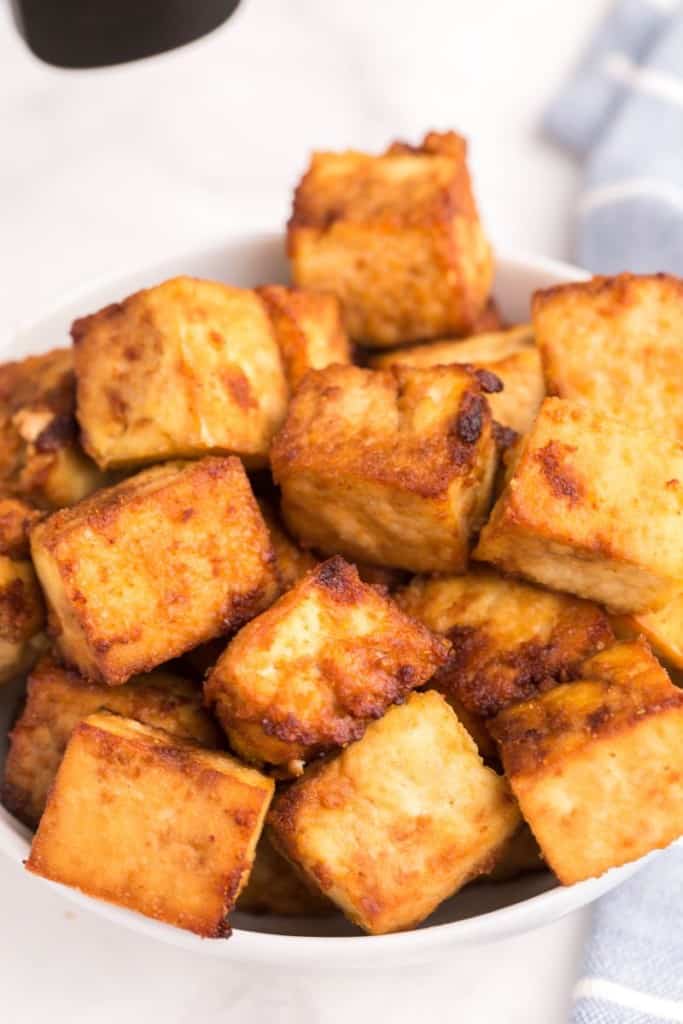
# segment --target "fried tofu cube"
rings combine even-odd
[[[280,350],[287,379],[290,389],[294,390],[309,369],[321,369],[332,364],[347,364],[351,362],[351,346],[343,325],[341,305],[334,294],[275,285],[259,288],[258,293],[265,303],[273,325]]]
[[[114,688],[88,682],[76,672],[60,666],[51,656],[44,656],[36,665],[28,679],[26,700],[21,714],[11,730],[1,793],[4,806],[29,827],[35,828],[43,812],[46,800],[73,729],[82,719],[103,708],[175,735],[193,739],[207,747],[219,746],[219,732],[209,714],[203,709],[201,688],[179,676],[160,670],[136,678],[127,684]]]
[[[464,340],[448,339],[415,346],[410,346],[374,357],[371,361],[373,368],[384,369],[393,365],[423,367],[458,364],[471,364],[480,369],[492,372],[501,381],[502,389],[489,394],[488,399],[494,420],[518,433],[526,433],[533,423],[545,394],[545,388],[540,356],[534,344],[532,331],[526,324],[500,332],[480,334]]]
[[[83,453],[78,442],[78,430],[75,415],[75,381],[72,350],[56,349],[47,353],[0,365],[0,488],[4,493],[28,500],[33,505],[46,509],[54,509],[75,503],[103,484],[103,476],[94,463]]]
[[[612,419],[593,407],[555,398],[546,399],[534,426],[518,448],[508,482],[480,536],[474,557],[551,587],[602,603],[618,613],[658,609],[683,588],[683,450],[678,443],[659,434]]]
[[[238,899],[236,907],[238,911],[258,915],[299,916],[316,917],[327,916],[336,912],[336,906],[309,882],[283,857],[275,849],[264,833],[259,841],[249,879]]]
[[[339,553],[352,560],[415,571],[463,571],[467,565],[470,539],[487,512],[497,458],[490,411],[482,386],[474,371],[458,366],[418,369],[397,366],[380,372],[349,366],[334,366],[307,374],[291,401],[286,422],[272,443],[271,458],[274,475],[282,490],[282,510],[287,525],[303,544],[329,554]]]
[[[674,685],[644,643],[615,645],[585,662],[580,681],[563,684],[530,701],[503,710],[490,727],[501,748],[504,767],[525,818],[537,838],[545,858],[562,883],[569,884],[600,875],[610,868],[635,860],[654,849],[666,846],[683,832],[683,788],[679,754],[683,740],[683,692]]]
[[[45,612],[42,594],[31,562],[29,550],[29,532],[31,525],[40,518],[40,514],[22,501],[9,497],[0,497],[0,685],[8,682],[29,669],[40,653],[46,642],[44,634]]]
[[[412,688],[423,685],[447,658],[449,644],[403,614],[390,599],[372,586],[362,583],[355,568],[338,556],[318,565],[269,609],[250,622],[233,639],[205,682],[206,701],[216,712],[235,752],[251,761],[285,766],[307,760],[359,738],[372,719],[381,716],[392,703],[403,700]]]
[[[144,471],[69,508],[56,513],[34,527],[30,538],[34,563],[48,601],[51,629],[62,657],[89,679],[113,685],[124,684],[133,674],[148,671],[211,638],[236,628],[271,602],[274,581],[270,540],[243,467],[236,457],[209,457],[194,463],[170,462]]]
[[[288,249],[294,281],[299,286],[335,293],[341,301],[348,331],[353,339],[373,347],[388,347],[404,342],[472,332],[486,305],[493,278],[493,256],[479,220],[466,161],[466,141],[454,133],[429,133],[420,146],[394,145],[379,157],[355,151],[314,153],[308,170],[297,187],[288,232]]]
[[[373,935],[414,927],[465,883],[490,868],[499,850],[520,824],[520,815],[505,780],[483,764],[472,740],[442,696],[430,691],[412,694],[405,704],[390,709],[384,717],[370,726],[362,738],[333,759],[308,769],[302,778],[275,799],[269,818],[270,834],[278,848],[331,898],[351,920]]]
[[[221,937],[229,934],[227,916],[247,878],[274,787],[273,781],[224,753],[206,750],[191,742],[117,715],[101,711],[78,723],[72,734],[25,865],[30,872],[206,937]]]
[[[77,410],[85,449],[101,467],[134,467],[167,459],[230,454],[237,454],[250,466],[266,465],[270,439],[285,415],[288,391],[279,348],[265,305],[254,291],[180,276],[137,293],[90,316],[77,320],[72,327],[77,381]]]
[[[398,605],[409,615],[424,623],[430,630],[446,636],[453,644],[449,660],[431,682],[433,687],[460,701],[469,712],[487,719],[515,701],[523,700],[575,674],[587,656],[613,644],[614,636],[607,614],[597,605],[568,595],[546,590],[479,566],[463,576],[416,577],[396,598]]]
[[[641,635],[645,637],[658,657],[677,669],[683,669],[683,592],[657,611],[645,612],[632,615],[615,617],[613,621],[617,637],[627,639],[635,639]]]
[[[588,281],[563,285],[537,292],[533,300],[533,326],[542,356],[550,392],[564,398],[590,403],[611,417],[621,418],[635,426],[651,424],[658,432],[683,440],[683,364],[679,355],[683,330],[683,281],[667,274],[639,275],[626,273],[613,277],[595,277]]]

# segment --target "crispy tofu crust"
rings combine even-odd
[[[207,937],[223,937],[230,933],[226,918],[248,875],[274,785],[272,781],[225,754],[202,749],[194,744],[126,718],[103,712],[86,717],[73,731],[26,863],[27,870],[94,896]]]
[[[683,833],[683,777],[679,755],[683,733],[683,692],[674,685],[644,643],[617,645],[584,662],[581,680],[559,686],[533,700],[505,709],[489,726],[500,746],[504,767],[523,814],[535,834],[546,859],[564,885],[600,875],[609,868],[633,861],[654,849],[663,847]]]
[[[607,614],[595,604],[538,587],[479,566],[463,576],[416,577],[395,599],[406,613],[422,622],[430,629],[446,636],[453,643],[449,660],[431,681],[433,687],[461,702],[469,712],[484,718],[494,715],[513,702],[526,699],[576,674],[585,657],[615,642]]]
[[[75,413],[75,381],[71,349],[56,349],[47,353],[0,365],[0,489],[41,508],[54,509],[75,503],[103,484],[102,474],[80,448]]]
[[[470,879],[485,871],[521,821],[505,780],[483,764],[470,737],[442,696],[431,691],[412,694],[406,703],[393,708],[369,727],[362,739],[330,761],[309,768],[302,778],[275,799],[269,818],[271,837],[280,850],[315,882],[357,924],[372,935],[414,927]]]
[[[379,157],[354,151],[314,153],[307,171],[297,187],[288,232],[288,250],[295,284],[336,294],[341,301],[347,329],[353,339],[374,347],[388,347],[405,342],[473,331],[486,305],[493,279],[493,254],[481,226],[467,169],[465,140],[454,133],[429,133],[419,147],[395,144]]]
[[[201,688],[178,676],[161,670],[139,677],[122,686],[113,688],[88,682],[76,672],[60,666],[50,655],[39,661],[28,678],[26,699],[23,710],[11,731],[1,791],[3,805],[29,827],[35,828],[43,812],[47,797],[73,729],[82,719],[103,708],[179,736],[195,740],[208,748],[219,746],[219,732],[211,717],[203,710]]]
[[[658,609],[682,589],[683,576],[683,448],[664,436],[611,419],[593,407],[550,397],[545,400],[533,429],[519,447],[506,486],[482,532],[474,557],[551,587],[599,602],[620,613]]]
[[[497,458],[490,411],[484,392],[486,386],[472,369],[456,366],[421,369],[394,367],[382,372],[347,366],[334,366],[307,374],[292,400],[285,423],[274,440],[271,452],[273,472],[282,489],[282,510],[287,525],[303,544],[329,554],[340,553],[351,560],[415,571],[463,571],[467,564],[470,538],[480,525],[488,508]]]
[[[403,700],[412,688],[425,684],[447,657],[449,644],[403,614],[388,597],[372,586],[362,583],[355,568],[338,556],[316,567],[269,609],[238,632],[208,677],[205,686],[206,703],[213,705],[234,750],[248,760],[284,766],[295,765],[358,739],[372,720],[381,716],[392,703]]]
[[[637,275],[627,273],[612,277],[595,277],[586,282],[568,284],[537,292],[533,300],[533,324],[546,373],[549,391],[561,397],[589,403],[607,414],[636,426],[651,424],[657,431],[683,439],[683,364],[680,353],[680,342],[683,331],[683,281],[667,274]]]
[[[215,282],[179,277],[137,293],[90,316],[77,320],[72,327],[77,381],[77,410],[85,449],[101,467],[132,467],[168,459],[237,453],[250,466],[266,465],[270,439],[285,415],[288,391],[278,344],[262,299],[252,290],[235,288]]]
[[[330,364],[347,364],[351,362],[351,346],[343,325],[341,304],[334,294],[274,285],[258,288],[258,293],[265,303],[273,325],[289,386],[293,391],[309,369],[321,369]]]
[[[50,607],[50,629],[62,656],[90,679],[115,686],[243,623],[272,601],[275,582],[270,538],[239,459],[210,457],[194,463],[168,463],[145,470],[112,488],[101,491],[77,506],[55,513],[32,529],[31,540],[33,559]]]
[[[259,915],[272,914],[280,916],[311,916],[320,917],[334,914],[338,908],[331,902],[283,857],[277,852],[264,833],[260,838],[249,878],[237,901],[236,907],[238,911]]]
[[[492,372],[503,384],[502,390],[489,394],[488,399],[494,420],[518,433],[526,433],[532,425],[545,394],[545,387],[540,356],[534,344],[533,333],[527,324],[492,333],[482,333],[467,339],[448,339],[403,348],[376,356],[370,361],[373,368],[384,369],[393,365],[424,367],[456,364],[469,365]]]

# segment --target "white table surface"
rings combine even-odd
[[[395,136],[415,140],[427,127],[456,127],[471,139],[472,164],[483,214],[495,243],[549,256],[571,257],[572,208],[579,186],[578,170],[537,136],[538,116],[606,5],[606,0],[577,0],[567,5],[538,0],[386,0],[372,4],[364,0],[244,0],[236,16],[221,30],[187,48],[133,65],[90,72],[64,72],[38,63],[15,34],[5,0],[0,0],[0,332],[12,328],[90,277],[122,269],[250,227],[272,229],[285,221],[292,187],[312,147],[380,147]],[[257,970],[192,956],[115,928],[69,904],[7,862],[0,862],[0,1015],[9,1024],[38,1021],[102,1024],[124,1020],[179,1024],[188,1020],[293,1023],[465,1021],[469,1024],[557,1024],[564,1019],[589,912],[582,912],[533,934],[488,947],[455,952],[450,962],[408,971],[324,975]]]

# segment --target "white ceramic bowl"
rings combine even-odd
[[[527,876],[507,884],[474,884],[442,905],[418,930],[380,937],[365,937],[341,918],[300,920],[235,914],[232,919],[234,931],[230,940],[205,940],[181,930],[85,896],[73,890],[37,879],[34,884],[50,884],[70,899],[117,924],[202,955],[281,966],[372,967],[384,963],[422,962],[453,951],[459,944],[492,941],[544,925],[592,901],[627,878],[641,865],[637,864],[608,872],[604,877],[569,887],[559,887],[548,873]],[[61,301],[57,306],[0,344],[0,362],[68,343],[68,331],[73,318],[93,311],[136,290],[181,273],[246,285],[288,280],[281,235],[247,236],[219,246],[208,247],[106,280],[91,283]],[[495,294],[505,317],[516,323],[528,319],[530,297],[535,289],[587,277],[582,271],[562,263],[516,255],[499,257]],[[0,849],[17,862],[27,857],[30,839],[28,831],[0,807]],[[4,759],[7,729],[22,688],[19,683],[0,690],[0,755]]]

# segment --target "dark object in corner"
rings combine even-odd
[[[65,68],[88,68],[125,63],[173,49],[206,35],[227,20],[238,6],[240,0],[95,0],[62,0],[56,3],[43,0],[11,0],[16,25],[34,54],[45,62]]]

